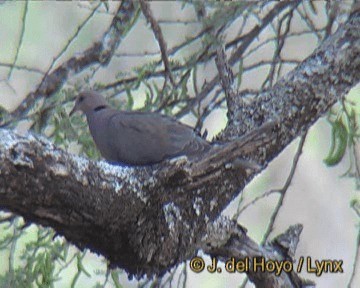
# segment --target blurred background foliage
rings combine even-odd
[[[325,1],[306,1],[288,6],[267,23],[262,20],[277,5],[276,1],[218,3],[218,2],[183,1],[174,3],[156,2],[149,6],[162,30],[167,46],[171,77],[166,73],[157,42],[139,7],[127,26],[121,43],[108,65],[95,64],[67,79],[61,90],[45,100],[40,98],[29,111],[14,121],[9,115],[31,91],[41,84],[44,77],[73,56],[81,53],[95,41],[99,40],[110,24],[117,10],[119,2],[98,1],[64,2],[44,2],[10,1],[0,3],[0,76],[0,122],[21,132],[29,130],[45,136],[64,149],[98,161],[100,157],[90,136],[84,117],[79,114],[69,118],[68,114],[73,105],[74,98],[80,90],[95,89],[105,95],[113,107],[126,110],[152,111],[167,114],[193,126],[211,141],[225,127],[227,110],[223,91],[216,80],[217,74],[214,58],[217,45],[224,45],[235,76],[238,91],[253,95],[274,85],[279,78],[301,63],[322,41],[344,21],[353,1],[347,1],[336,8]],[[290,225],[299,222],[305,225],[299,255],[311,255],[316,259],[345,259],[345,274],[312,278],[322,287],[344,287],[349,280],[359,244],[359,166],[360,150],[358,142],[359,133],[360,91],[359,85],[309,131],[303,155],[285,202],[275,226],[270,229],[275,235]],[[51,229],[36,226],[10,213],[0,212],[0,223],[0,287],[157,287],[202,285],[209,287],[238,286],[244,275],[200,275],[191,273],[184,264],[158,279],[136,281],[127,279],[127,275],[118,269],[108,269],[106,260],[87,251],[79,251]],[[224,213],[237,219],[248,228],[251,236],[260,242],[280,197],[269,187],[282,187],[287,178],[298,143],[296,140],[263,174],[252,182]],[[251,41],[239,57],[233,57],[246,41]],[[250,34],[256,25],[263,28],[259,34]],[[308,279],[314,275],[304,274]]]

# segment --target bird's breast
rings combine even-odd
[[[114,135],[113,136],[109,135],[109,129],[108,124],[106,120],[106,117],[101,117],[101,115],[97,115],[100,117],[87,117],[90,132],[95,143],[102,156],[107,160],[112,161],[116,161],[116,151],[113,151],[110,146],[111,139]]]

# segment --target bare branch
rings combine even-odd
[[[234,83],[234,76],[232,71],[227,61],[225,52],[224,48],[220,46],[216,51],[217,55],[215,59],[221,82],[223,88],[225,93],[227,104],[228,102],[228,107],[234,107],[234,106],[231,102],[236,98],[237,92],[236,94],[236,89]],[[232,112],[229,108],[229,113],[233,113]]]
[[[72,36],[71,36],[66,44],[59,53],[52,61],[52,62],[43,78],[40,83],[38,89],[42,89],[41,88],[49,74],[52,70],[54,66],[56,63],[67,50],[68,48],[73,42],[77,37],[81,31],[89,21],[93,17],[95,13],[102,4],[99,2],[89,15],[86,18],[78,27]]]
[[[143,0],[140,0],[139,2],[143,13],[148,23],[150,23],[151,27],[158,42],[160,48],[163,64],[164,62],[165,71],[166,75],[170,80],[173,86],[175,86],[175,82],[172,75],[169,61],[167,51],[167,45],[164,39],[161,28],[155,19],[148,4]]]
[[[10,70],[16,69],[23,70],[31,72],[33,72],[44,75],[45,73],[46,72],[39,69],[26,66],[22,65],[13,64],[9,63],[6,63],[0,62],[0,66],[6,67],[10,67],[12,69]]]
[[[283,234],[279,235],[270,243],[264,246],[260,246],[247,236],[243,229],[239,225],[224,218],[219,218],[213,224],[208,226],[207,235],[205,239],[203,250],[209,254],[225,262],[233,258],[236,261],[248,261],[249,268],[246,272],[250,280],[258,287],[268,288],[277,287],[315,287],[314,283],[300,278],[294,272],[277,275],[255,268],[254,261],[267,261],[271,259],[275,261],[288,261],[293,264],[293,258],[299,239],[302,230],[302,226],[298,224],[291,227]],[[235,261],[234,270],[237,263]]]
[[[360,257],[360,228],[357,235],[356,244],[356,249],[353,266],[352,273],[350,277],[349,284],[347,287],[353,287],[353,282],[354,284],[356,274],[358,269],[359,269]]]
[[[261,242],[263,244],[267,241],[269,236],[272,231],[275,221],[279,211],[283,204],[284,199],[287,191],[290,185],[295,174],[298,162],[302,153],[302,150],[305,143],[306,137],[306,132],[305,134],[301,136],[300,142],[297,149],[289,175],[283,187],[279,190],[280,196],[280,197],[275,208],[275,209],[271,215],[270,219],[269,224]]]
[[[69,75],[78,73],[91,65],[98,63],[102,65],[107,65],[121,41],[121,40],[127,32],[134,17],[137,17],[137,11],[132,1],[122,1],[116,14],[109,28],[100,42],[95,42],[92,46],[82,53],[71,58],[62,64],[44,78],[42,84],[35,91],[28,94],[21,104],[11,113],[11,119],[18,119],[23,114],[28,112],[36,101],[44,97],[49,97],[61,88],[63,84],[67,79]]]
[[[21,16],[22,24],[21,29],[20,36],[16,51],[15,57],[13,62],[13,66],[11,66],[11,68],[8,74],[7,80],[8,78],[8,81],[11,77],[11,73],[12,75],[13,68],[17,61],[22,44],[23,39],[24,35],[25,29],[26,18],[28,10],[28,6],[29,2],[25,0],[24,4],[24,8],[22,18]]]
[[[285,1],[283,2],[279,2],[262,20],[261,24],[256,26],[245,35],[241,38],[242,41],[240,46],[236,50],[230,57],[228,61],[231,66],[235,64],[242,56],[245,51],[256,38],[269,24],[278,14],[285,9],[289,7],[296,7],[301,1],[297,1],[289,2]],[[188,104],[176,114],[179,117],[181,117],[188,113],[194,106],[205,98],[215,87],[219,83],[220,77],[216,76],[211,80],[204,86],[202,90],[197,96],[197,98],[190,100]],[[231,111],[231,106],[227,108]],[[224,46],[227,48],[227,45]]]

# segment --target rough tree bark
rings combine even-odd
[[[210,254],[225,258],[229,256],[263,256],[267,259],[284,259],[292,256],[297,244],[286,246],[283,241],[272,243],[267,247],[258,247],[236,224],[219,216],[232,199],[238,195],[247,183],[303,131],[307,129],[354,86],[360,81],[360,11],[355,11],[343,25],[294,70],[284,77],[271,89],[255,97],[248,95],[235,95],[235,99],[228,99],[228,124],[221,136],[221,141],[237,141],[232,150],[220,152],[221,157],[206,156],[199,161],[192,163],[183,158],[177,159],[151,167],[116,167],[103,162],[94,162],[70,154],[56,147],[44,138],[32,135],[20,136],[10,130],[0,129],[0,208],[22,215],[25,219],[46,226],[50,226],[80,248],[87,248],[106,257],[112,265],[124,268],[129,274],[139,276],[160,274],[195,255],[197,250],[202,249]],[[257,273],[249,271],[249,278],[260,287],[301,287],[307,285],[295,275],[283,273],[277,277],[270,273]],[[261,165],[253,169],[239,169],[229,164],[238,154]],[[297,243],[301,227],[295,226],[281,237],[290,239],[285,243]],[[275,127],[253,137],[246,136],[246,132],[257,130],[262,124],[278,123]],[[231,97],[232,93],[226,93],[227,97]],[[224,164],[223,159],[229,162]]]

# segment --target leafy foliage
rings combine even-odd
[[[359,141],[360,135],[359,127],[360,127],[359,119],[360,113],[359,104],[357,100],[353,101],[349,96],[348,99],[344,99],[341,104],[335,105],[329,113],[327,118],[329,123],[331,126],[331,139],[330,148],[327,156],[324,160],[325,164],[329,166],[333,166],[339,164],[344,158],[347,151],[349,155],[350,163],[348,170],[345,172],[344,176],[352,177],[356,178],[357,188],[360,189],[360,180],[357,171],[356,162],[358,161],[356,153],[356,146]]]

